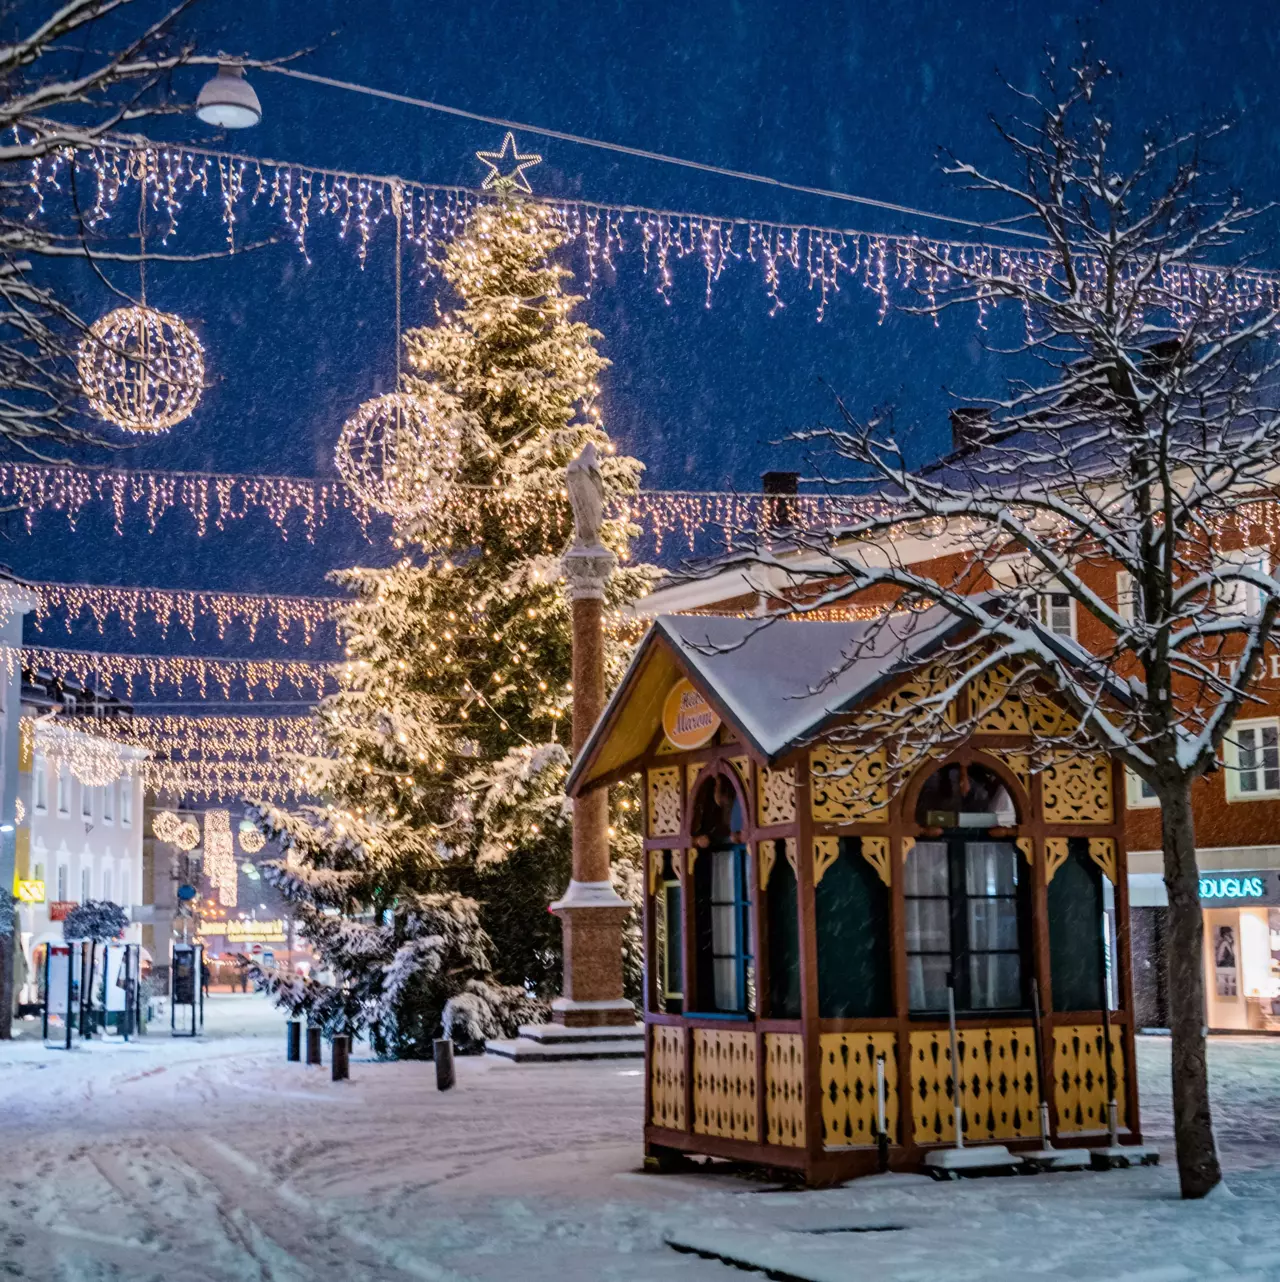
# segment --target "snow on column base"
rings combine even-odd
[[[925,1169],[936,1178],[943,1179],[964,1174],[975,1174],[985,1171],[1005,1171],[1016,1168],[1019,1164],[1019,1158],[1014,1156],[1004,1145],[982,1145],[965,1148],[947,1148],[930,1151],[925,1158]]]
[[[1094,1170],[1107,1170],[1141,1166],[1157,1165],[1159,1161],[1159,1152],[1153,1147],[1141,1144],[1129,1145],[1118,1144],[1090,1149],[1091,1165]]]
[[[1017,1156],[1025,1167],[1035,1171],[1085,1169],[1090,1166],[1090,1155],[1088,1150],[1083,1148],[1063,1149],[1046,1148],[1041,1150],[1019,1151]]]
[[[556,912],[566,908],[582,908],[629,909],[630,905],[616,893],[610,881],[583,881],[571,880],[568,888],[562,898],[550,905],[551,911]]]

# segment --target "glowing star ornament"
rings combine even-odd
[[[112,311],[95,323],[80,344],[77,356],[77,370],[82,389],[94,412],[108,422],[129,432],[150,434],[166,431],[191,416],[203,393],[205,371],[203,346],[192,330],[179,317],[143,306],[129,306]]]
[[[513,132],[509,131],[504,136],[501,150],[497,152],[487,151],[476,151],[476,157],[491,170],[483,179],[482,185],[483,189],[504,192],[519,190],[532,195],[532,190],[524,171],[542,162],[542,156],[538,154],[520,154]]]
[[[441,498],[458,465],[461,434],[455,417],[439,412],[433,403],[410,393],[394,392],[366,401],[344,425],[335,450],[335,463],[344,481],[367,505],[401,520],[422,516]]]

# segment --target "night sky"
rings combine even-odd
[[[1047,43],[1068,57],[1086,36],[1122,74],[1112,91],[1124,129],[1173,117],[1184,126],[1233,115],[1238,126],[1216,149],[1227,179],[1258,204],[1280,198],[1280,139],[1274,11],[1260,2],[1203,3],[940,3],[623,2],[442,4],[420,0],[308,0],[308,4],[201,0],[187,21],[205,49],[268,58],[315,45],[301,68],[499,116],[967,218],[996,215],[939,173],[937,146],[989,166],[1005,160],[987,116],[1015,106],[1000,78],[1034,89]],[[932,323],[894,314],[878,325],[876,298],[849,285],[817,324],[813,299],[793,280],[785,309],[772,317],[757,266],[737,264],[705,308],[700,263],[679,265],[670,305],[657,295],[635,251],[581,313],[605,335],[604,420],[621,447],[645,461],[649,487],[757,489],[761,470],[805,464],[796,448],[769,443],[828,416],[833,389],[861,411],[892,403],[921,461],[946,448],[948,405],[1000,389],[1001,359],[987,350],[971,314]],[[344,418],[393,380],[391,221],[380,227],[366,271],[328,225],[312,236],[310,265],[288,244],[207,264],[151,269],[148,301],[184,316],[201,334],[214,384],[193,417],[160,441],[130,445],[121,462],[160,468],[333,475],[332,447]],[[298,528],[286,544],[259,518],[199,541],[185,515],[169,515],[152,536],[135,522],[123,539],[89,515],[73,537],[61,517],[41,515],[28,535],[19,517],[2,518],[0,559],[30,578],[301,593],[325,592],[324,571],[351,562],[384,563],[393,555],[383,538],[366,544],[351,521],[329,525],[309,547]],[[500,145],[502,129],[255,72],[265,118],[257,128],[221,137],[190,117],[147,126],[152,135],[302,163],[474,186],[484,173],[472,153]],[[964,235],[960,229],[598,151],[523,133],[520,145],[546,157],[531,179],[541,194],[885,231]],[[128,636],[52,627],[42,635],[49,644],[236,654],[301,653],[245,638]],[[191,197],[174,250],[215,248],[221,225]],[[83,314],[92,317],[116,304],[88,274],[68,270],[63,279]],[[405,325],[429,319],[436,289],[411,283],[404,291]],[[175,84],[192,100],[207,73],[189,70]],[[110,269],[120,289],[137,292],[133,268]],[[279,230],[271,218],[247,229]]]

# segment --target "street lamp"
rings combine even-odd
[[[257,126],[263,114],[257,94],[245,78],[243,68],[234,64],[221,64],[216,74],[202,88],[196,101],[196,115],[202,121],[218,128],[239,129]]]

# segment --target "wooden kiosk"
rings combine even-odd
[[[996,674],[975,679],[961,699],[976,701],[977,730],[958,751],[929,755],[899,785],[877,785],[885,751],[848,746],[870,709],[911,707],[939,676],[929,657],[963,642],[963,627],[934,609],[849,660],[864,624],[675,616],[657,618],[579,756],[568,783],[572,796],[637,773],[644,774],[646,1154],[660,1161],[693,1152],[799,1171],[808,1183],[828,1183],[877,1170],[881,1107],[892,1169],[918,1169],[930,1148],[955,1142],[946,982],[955,987],[965,1143],[1040,1148],[1040,1101],[1046,1098],[1054,1146],[1105,1143],[1110,1060],[1122,1143],[1140,1143],[1119,767],[1106,758],[1060,753],[1040,772],[1030,770],[1029,744],[1061,731],[1069,716],[1050,692],[1014,698]],[[1110,1055],[1104,1045],[1104,1002],[1109,1012]],[[1042,1014],[1038,1039],[1033,1011],[1037,988]]]

